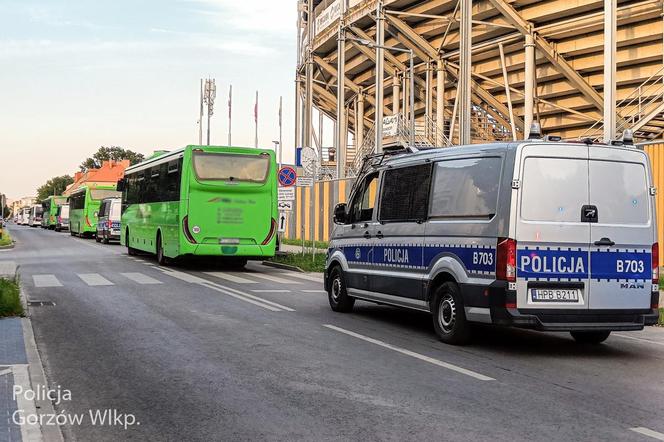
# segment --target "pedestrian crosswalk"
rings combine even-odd
[[[208,280],[220,280],[226,283],[242,285],[252,285],[258,289],[252,291],[261,292],[287,293],[293,291],[299,291],[305,293],[313,293],[322,292],[322,277],[312,274],[304,274],[292,272],[225,271],[205,272],[184,272],[166,269],[160,273],[146,266],[145,270],[152,273],[152,275],[140,272],[126,272],[116,273],[104,272],[104,274],[92,273],[32,274],[32,285],[36,288],[48,288],[61,287],[82,282],[89,287],[100,287],[131,284],[146,285],[157,285],[171,282],[174,275],[179,279],[185,282],[204,282],[206,276]],[[262,289],[261,285],[271,287],[268,289]]]

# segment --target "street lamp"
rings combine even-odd
[[[415,122],[414,99],[414,51],[411,49],[405,49],[393,46],[378,45],[371,40],[351,37],[346,37],[347,40],[350,40],[369,48],[377,48],[409,54],[410,88],[410,95],[409,99],[410,103],[409,122],[410,129],[409,142],[412,148],[414,148],[415,140]]]

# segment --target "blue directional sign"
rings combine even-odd
[[[278,175],[278,181],[281,187],[288,187],[293,186],[296,182],[297,174],[294,168],[290,166],[284,166],[279,170]]]

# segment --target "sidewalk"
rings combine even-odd
[[[302,249],[302,245],[296,245],[280,244],[280,251],[284,252],[293,253],[301,253]],[[324,254],[328,251],[326,249],[316,248],[316,253]],[[305,246],[305,253],[310,252],[311,248]]]
[[[45,398],[28,399],[30,394],[15,394],[14,390],[19,388],[24,392],[47,391],[48,387],[40,358],[36,346],[31,323],[29,317],[15,318],[0,318],[0,415],[5,416],[4,425],[0,424],[0,441],[21,441],[25,442],[62,441],[62,435],[58,426],[41,426],[37,423],[18,425],[23,420],[54,413],[51,401]],[[18,266],[12,261],[0,261],[0,277],[10,279],[17,277]],[[26,314],[29,313],[25,291],[21,290],[21,295]]]

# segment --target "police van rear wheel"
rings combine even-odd
[[[470,341],[471,334],[470,326],[466,319],[463,303],[459,288],[454,282],[444,282],[435,292],[432,307],[432,311],[434,328],[440,340],[446,343],[454,345],[463,345]]]
[[[329,303],[333,311],[338,312],[348,312],[352,311],[354,305],[355,299],[349,296],[348,297],[344,276],[342,271],[339,267],[335,267],[330,274],[330,280],[328,294]]]
[[[572,331],[570,333],[577,343],[590,344],[599,344],[605,341],[609,336],[611,332],[609,331]]]

